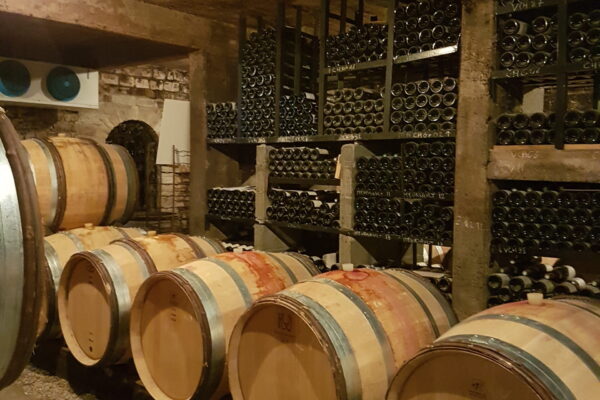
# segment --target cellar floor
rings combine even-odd
[[[42,370],[34,367],[29,366],[23,373],[21,377],[11,386],[1,391],[0,392],[0,400],[76,400],[80,399],[89,400],[97,400],[97,397],[88,393],[79,395],[74,392],[68,381],[58,377],[53,376]]]

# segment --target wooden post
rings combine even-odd
[[[486,170],[492,138],[490,117],[493,105],[490,96],[490,77],[492,69],[495,49],[493,39],[495,34],[494,1],[469,1],[463,3],[462,26],[460,89],[460,105],[458,111],[456,151],[455,216],[453,262],[453,305],[461,319],[476,313],[485,308],[488,295],[486,281],[489,272],[491,229],[491,187],[487,177]]]
[[[190,54],[189,58],[190,70],[190,105],[191,109],[190,134],[191,165],[190,170],[190,208],[189,223],[190,233],[194,235],[203,234],[206,229],[207,198],[206,194],[207,182],[207,137],[206,112],[206,59],[204,54],[198,51]]]

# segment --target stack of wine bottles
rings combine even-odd
[[[394,48],[396,56],[403,56],[454,45],[458,43],[461,29],[460,6],[456,0],[414,0],[412,1],[403,1],[395,11],[395,31]]]
[[[356,196],[354,224],[354,231],[396,235],[411,241],[422,243],[443,244],[451,244],[453,231],[453,207],[444,205],[438,202],[427,201],[423,200],[403,201],[398,198],[376,197]]]
[[[268,193],[270,205],[267,209],[267,217],[269,220],[302,225],[310,225],[333,228],[339,228],[339,195],[336,191],[310,190],[294,190],[270,189]]]
[[[280,133],[281,136],[299,136],[318,135],[317,118],[317,103],[314,95],[309,93],[298,95],[294,95],[282,96],[280,112],[281,112]]]
[[[229,187],[227,188],[214,188],[208,190],[208,209],[209,215],[230,218],[235,218],[254,219],[255,211],[255,187]]]
[[[387,54],[388,26],[381,24],[365,24],[359,27],[352,26],[347,32],[328,37],[325,44],[326,48],[326,58],[328,67],[332,67],[384,59]]]
[[[600,252],[600,191],[570,190],[559,189],[555,190],[548,189],[543,191],[514,189],[512,190],[499,190],[493,194],[493,203],[492,246],[496,251],[507,252],[572,250],[581,252],[589,250]]]
[[[251,35],[242,48],[241,67],[242,81],[241,79],[242,95],[241,110],[242,116],[241,135],[245,137],[264,137],[273,136],[275,132],[274,122],[275,118],[275,86],[276,82],[275,73],[276,45],[275,31],[271,29],[266,29]]]
[[[501,304],[525,299],[528,293],[534,292],[542,293],[546,299],[558,295],[579,295],[600,298],[599,282],[595,281],[587,283],[583,278],[577,277],[577,273],[574,267],[569,265],[553,265],[545,264],[543,259],[539,257],[530,257],[517,260],[512,260],[500,269],[498,273],[491,274],[488,278],[488,286],[490,294],[487,305],[491,307]]]
[[[422,132],[429,131],[434,132],[455,130],[458,101],[458,82],[456,78],[449,77],[442,79],[435,79],[393,84],[391,93],[392,97],[391,131],[395,133],[406,132]]]
[[[565,113],[565,143],[574,144],[578,143],[589,144],[600,143],[600,112],[595,110],[591,110],[583,112],[572,110]]]
[[[557,26],[556,16],[544,15],[539,15],[532,19],[525,21],[518,19],[512,18],[498,22],[500,23],[499,30],[501,37],[499,42],[500,52],[500,65],[502,69],[523,69],[532,66],[543,67],[543,66],[555,64],[557,59]]]
[[[289,178],[312,179],[335,179],[336,160],[329,155],[329,151],[325,149],[304,147],[294,147],[292,148],[276,148],[271,150],[269,154],[269,164],[270,176],[274,177]]]
[[[405,196],[410,198],[411,194],[420,196],[449,195],[453,194],[454,189],[455,144],[453,141],[443,142],[438,141],[433,143],[423,142],[419,143],[415,142],[408,142],[403,145],[404,163],[403,182]]]
[[[569,47],[569,58],[570,62],[575,63],[600,59],[600,7],[596,3],[596,8],[587,13],[577,12],[571,14],[568,19],[569,29],[568,43]]]
[[[324,111],[325,117],[324,122],[325,134],[330,135],[357,134],[372,134],[383,133],[384,117],[384,102],[380,91],[366,88],[359,88],[355,89],[350,89],[336,90],[327,100]]]
[[[383,156],[361,157],[357,160],[356,169],[356,184],[355,188],[358,194],[362,191],[377,192],[398,192],[401,190],[402,172],[402,160],[400,156],[396,154],[388,154]]]
[[[499,117],[496,122],[496,143],[499,145],[523,145],[530,144],[535,145],[548,144],[552,144],[554,140],[556,120],[554,114],[536,113],[528,115],[521,113],[516,114],[504,114]]]
[[[233,138],[237,136],[237,106],[235,102],[228,102],[224,103],[213,103],[207,105],[207,114],[208,136],[210,138]]]

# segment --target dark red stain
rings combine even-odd
[[[414,297],[401,285],[390,276],[374,270],[363,269],[351,272],[334,271],[318,276],[333,280],[347,287],[360,297],[375,314],[385,330],[392,347],[398,368],[408,357],[414,356],[422,347],[432,343],[435,338],[432,328],[424,311]]]
[[[246,252],[242,253],[222,253],[213,257],[227,262],[236,261],[242,262],[246,266],[248,271],[252,274],[258,293],[251,293],[255,300],[264,296],[277,293],[292,284],[285,279],[286,273],[282,271],[282,267],[273,262],[268,255],[256,252]]]

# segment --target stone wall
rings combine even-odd
[[[90,137],[102,143],[114,127],[127,120],[138,120],[148,123],[159,135],[164,99],[189,100],[189,75],[187,70],[146,65],[101,71],[100,76],[100,88],[99,109],[73,111],[17,106],[6,106],[8,114],[19,133],[24,137],[41,137],[63,133],[74,136]]]

